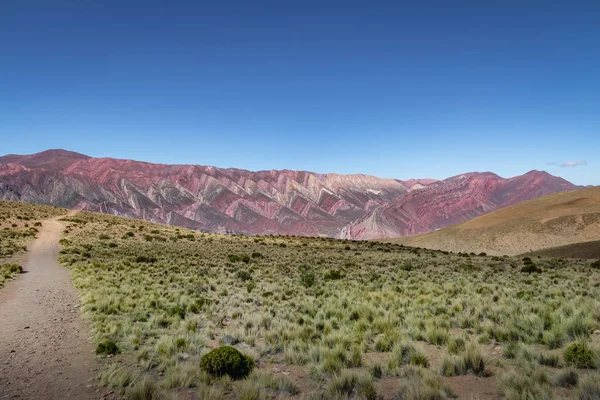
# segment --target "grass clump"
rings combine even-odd
[[[254,363],[253,359],[243,354],[233,347],[231,346],[223,346],[213,350],[202,357],[200,361],[200,368],[212,376],[219,377],[226,375],[234,379],[241,379],[246,377],[251,372],[254,367]]]
[[[577,385],[579,380],[579,376],[576,370],[572,367],[568,367],[558,372],[554,379],[555,386],[562,387],[573,387]]]
[[[485,361],[483,356],[481,350],[477,344],[471,343],[464,352],[462,356],[467,370],[471,370],[474,374],[479,375],[483,375],[485,368]]]
[[[440,373],[442,376],[446,376],[450,377],[454,376],[463,375],[467,372],[467,367],[465,361],[463,357],[457,356],[444,355],[441,360],[440,365]]]
[[[392,355],[389,364],[389,368],[392,369],[408,364],[418,366],[425,368],[429,368],[429,361],[427,355],[421,350],[417,348],[408,341],[402,341],[394,346],[392,350]]]
[[[547,400],[554,399],[554,395],[546,375],[543,373],[537,373],[530,371],[530,373],[524,373],[520,371],[512,371],[499,377],[498,386],[500,393],[508,400]]]
[[[333,377],[329,382],[326,389],[327,398],[335,398],[344,396],[357,399],[366,400],[375,400],[377,397],[377,392],[375,388],[371,377],[365,374],[361,374],[347,370],[343,370],[340,374]]]
[[[413,369],[409,369],[406,373],[407,383],[403,385],[400,389],[398,398],[405,400],[443,400],[457,397],[451,389],[444,384],[440,377],[426,370],[419,368],[415,368]]]
[[[600,399],[600,374],[594,374],[587,375],[581,378],[576,393],[576,400],[595,400]]]

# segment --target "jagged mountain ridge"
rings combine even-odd
[[[370,213],[346,226],[341,233],[341,238],[358,239],[368,239],[407,236],[428,232],[461,223],[495,210],[527,200],[554,193],[581,188],[561,178],[550,175],[546,172],[533,170],[523,175],[511,178],[502,178],[490,172],[464,174],[432,183],[421,189],[412,191],[401,197],[377,208]]]
[[[277,170],[251,172],[240,169],[193,165],[167,165],[109,158],[94,158],[63,150],[50,150],[27,156],[9,155],[0,158],[0,199],[40,203],[134,217],[196,229],[224,233],[318,235],[362,239],[378,237],[390,237],[423,232],[463,221],[515,202],[558,191],[578,188],[562,179],[537,171],[507,180],[494,175],[473,173],[440,181],[429,179],[413,179],[406,181],[363,175],[318,174],[305,171]],[[390,224],[389,219],[400,206],[403,223]],[[434,205],[449,203],[457,204],[440,217],[440,208]]]

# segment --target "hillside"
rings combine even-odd
[[[600,186],[580,190],[554,194],[523,202],[474,219],[470,221],[423,235],[399,238],[389,241],[408,245],[457,252],[484,252],[497,255],[515,255],[543,249],[600,239]]]
[[[338,237],[352,239],[401,236],[425,232],[452,225],[517,202],[556,192],[578,188],[561,178],[539,171],[533,171],[521,176],[506,179],[491,173],[469,173],[441,181],[430,179],[412,179],[404,181],[364,175],[317,174],[312,172],[283,170],[257,171],[194,165],[168,165],[107,158],[94,158],[62,150],[50,150],[27,156],[11,155],[0,157],[0,199],[43,204],[137,218],[209,232],[258,235],[277,234]]]
[[[597,259],[600,259],[600,240],[593,241],[578,243],[562,246],[548,248],[523,254],[523,256],[534,257],[559,258]]]

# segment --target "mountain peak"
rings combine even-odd
[[[90,157],[86,155],[62,149],[50,149],[38,153],[26,155],[9,154],[0,158],[0,164],[18,163],[28,168],[42,168],[46,170],[57,171],[63,170],[77,161],[89,159]]]

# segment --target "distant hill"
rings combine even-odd
[[[600,186],[573,191],[553,194],[516,204],[451,227],[421,235],[391,239],[392,242],[421,247],[458,252],[483,252],[496,255],[514,255],[573,244],[600,240]],[[594,245],[582,245],[560,250],[548,250],[548,254],[566,254],[570,251],[587,248]]]
[[[503,178],[491,173],[468,173],[441,181],[430,179],[412,179],[404,181],[360,174],[346,175],[284,170],[257,171],[196,165],[167,165],[109,158],[95,158],[63,150],[50,150],[32,155],[8,155],[0,158],[0,199],[52,205],[138,218],[211,232],[257,235],[275,234],[338,237],[352,239],[399,236],[425,232],[459,223],[504,206],[552,193],[579,188],[563,179],[541,171],[534,171],[512,178]]]
[[[377,207],[371,212],[351,223],[343,229],[341,237],[351,239],[366,239],[387,238],[413,235],[428,232],[470,220],[481,215],[530,199],[558,192],[573,190],[580,188],[561,178],[551,175],[546,172],[534,170],[523,175],[510,178],[503,178],[491,172],[475,173],[468,173],[435,182],[431,182],[418,190],[414,190],[389,202]]]

